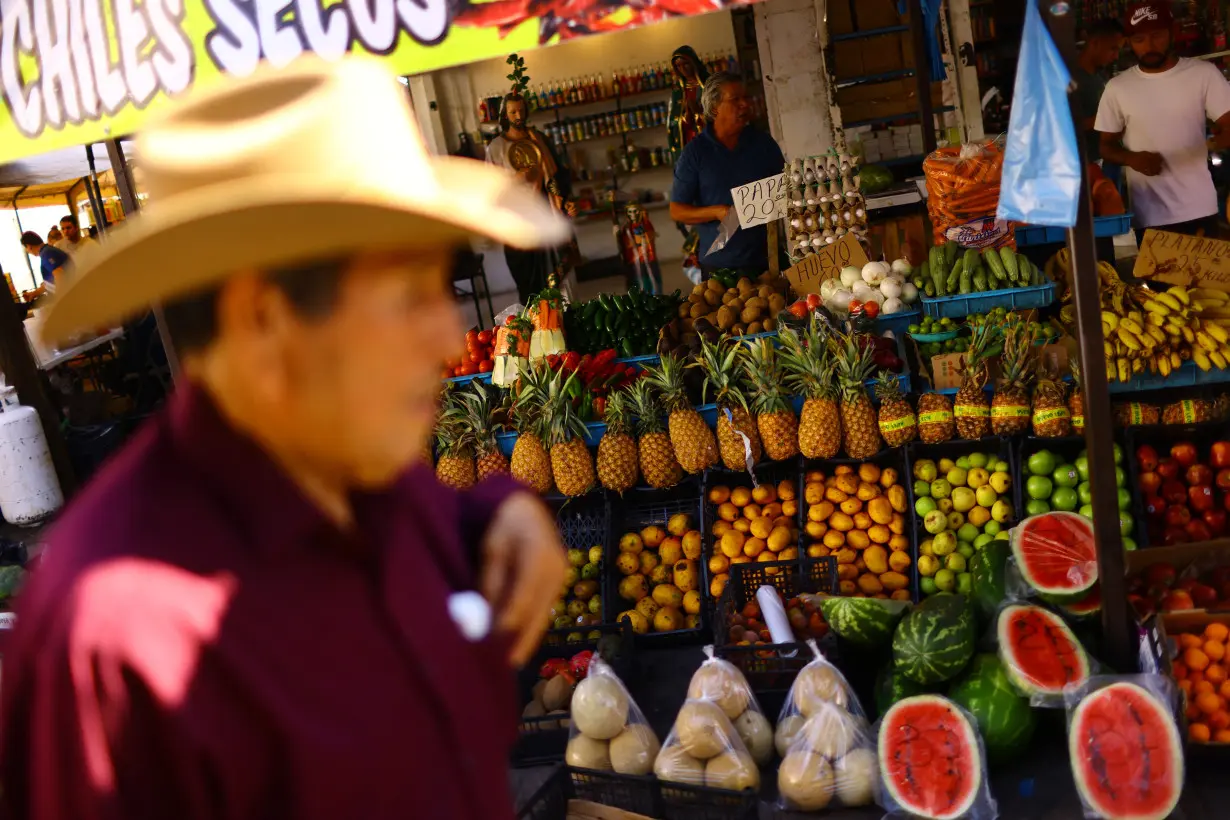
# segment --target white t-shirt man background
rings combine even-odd
[[[1163,168],[1157,176],[1147,176],[1130,168],[1126,170],[1137,227],[1160,227],[1202,219],[1220,211],[1208,163],[1206,120],[1217,120],[1230,111],[1230,86],[1213,63],[1183,58],[1167,72],[1149,73],[1135,67],[1116,76],[1106,86],[1095,122],[1097,132],[1121,133],[1124,149],[1162,154]]]

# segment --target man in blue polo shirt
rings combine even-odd
[[[43,282],[33,293],[37,296],[47,292],[54,292],[56,280],[70,264],[70,257],[63,250],[44,243],[40,235],[32,231],[28,231],[22,234],[20,241],[25,250],[32,256],[40,259],[40,270]]]
[[[719,225],[733,206],[730,189],[783,172],[784,156],[773,138],[749,126],[751,112],[743,81],[737,75],[719,71],[706,80],[700,101],[708,126],[686,146],[675,166],[675,177],[671,195],[670,216],[677,222],[696,227],[700,238],[699,249],[701,267],[707,274],[717,269],[730,268],[756,276],[768,269],[767,233],[764,225],[736,231],[721,250],[707,253],[718,235]]]

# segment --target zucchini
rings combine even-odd
[[[1005,246],[999,249],[999,252],[1008,277],[1011,282],[1016,283],[1024,281],[1020,276],[1020,270],[1017,257],[1015,253],[1011,248]]]
[[[943,247],[943,253],[945,262],[945,266],[948,270],[955,264],[960,250],[958,243],[951,241],[947,241]]]
[[[945,263],[944,253],[941,247],[936,246],[931,248],[929,254],[930,272],[933,277],[937,274],[944,277],[950,265]]]
[[[999,281],[1006,281],[1007,274],[998,252],[993,249],[988,249],[983,251],[982,258],[986,263],[992,276]]]
[[[936,297],[943,297],[947,295],[947,289],[945,281],[945,275],[942,267],[937,267],[933,266],[931,269],[931,279],[933,286],[933,290]]]
[[[929,260],[923,262],[919,269],[916,272],[913,278],[913,283],[917,289],[922,290],[925,283],[931,281],[931,269]]]
[[[964,269],[970,272],[971,277],[977,269],[979,262],[979,253],[974,247],[966,250],[964,257],[965,264]]]
[[[946,280],[945,287],[945,291],[956,294],[961,274],[965,271],[964,258],[958,260],[949,273]]]
[[[959,295],[967,295],[971,293],[972,289],[972,275],[969,270],[962,269],[959,278]]]
[[[973,281],[974,289],[978,292],[984,292],[988,290],[988,274],[980,267],[979,267],[973,277]]]

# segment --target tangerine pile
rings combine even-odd
[[[775,486],[766,482],[754,488],[718,486],[709,489],[708,500],[716,509],[716,517],[711,532],[715,542],[707,565],[711,576],[710,593],[715,599],[720,597],[728,582],[731,564],[797,560],[799,533],[797,527],[798,500],[796,485],[787,479]],[[776,574],[778,570],[770,568],[768,574]]]
[[[1230,627],[1222,623],[1209,623],[1201,634],[1178,634],[1179,655],[1172,664],[1174,677],[1185,698],[1189,738],[1193,743],[1230,743],[1230,657]]]

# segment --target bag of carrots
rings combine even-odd
[[[934,241],[937,246],[952,241],[966,248],[982,248],[1015,247],[1013,224],[996,220],[1004,156],[1003,147],[997,140],[986,142],[939,148],[927,157],[923,164],[928,192],[928,209],[934,232]]]

